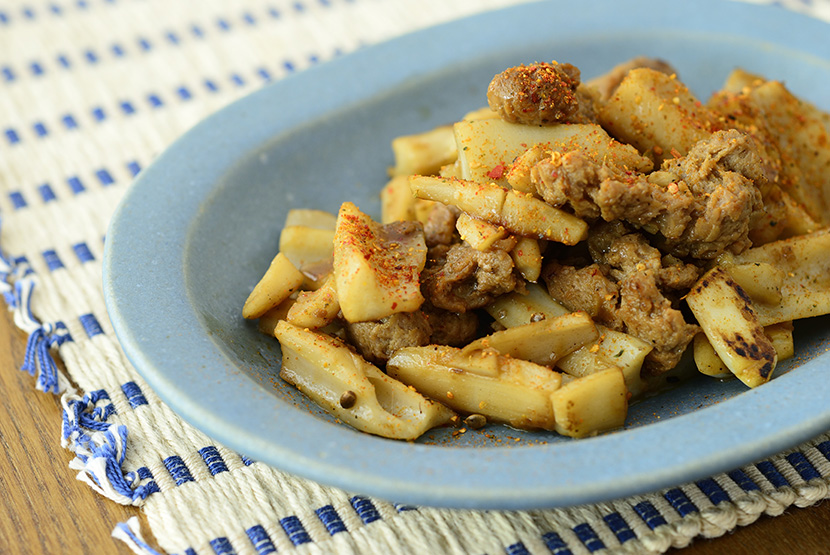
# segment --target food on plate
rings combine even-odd
[[[665,61],[636,57],[587,82],[571,63],[543,62],[509,68],[494,77],[487,91],[487,106],[464,115],[458,122],[392,140],[395,164],[381,193],[381,214],[378,220],[346,200],[336,215],[312,209],[291,210],[281,234],[278,253],[243,307],[243,317],[258,320],[260,330],[279,339],[283,355],[280,376],[338,419],[363,432],[412,441],[435,426],[453,425],[479,429],[492,422],[580,438],[623,427],[630,402],[658,391],[686,357],[701,374],[720,379],[735,377],[751,388],[771,380],[778,362],[794,355],[792,321],[830,313],[830,115],[795,96],[783,84],[737,69],[708,101],[699,100]]]

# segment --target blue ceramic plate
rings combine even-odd
[[[278,378],[280,355],[277,341],[261,335],[239,315],[244,301],[276,252],[281,225],[290,208],[318,208],[335,212],[342,201],[352,200],[368,213],[379,214],[378,194],[392,160],[389,141],[397,135],[422,131],[453,120],[486,102],[485,92],[492,75],[511,65],[554,59],[577,64],[587,79],[635,55],[659,56],[674,63],[682,79],[705,99],[735,66],[784,80],[794,92],[830,109],[820,91],[830,88],[830,26],[779,9],[731,2],[670,2],[595,0],[588,4],[568,0],[525,5],[436,27],[352,54],[280,81],[226,108],[194,128],[142,172],[116,212],[107,236],[104,282],[108,311],[127,356],[160,397],[187,421],[230,448],[305,478],[398,502],[454,507],[524,509],[594,502],[667,487],[729,469],[775,453],[830,429],[830,388],[825,387],[830,355],[824,353],[830,321],[819,319],[796,327],[798,359],[782,366],[773,382],[749,392],[738,382],[722,383],[700,378],[631,408],[626,430],[580,441],[495,427],[453,438],[447,430],[431,433],[416,443],[396,442],[358,433],[333,421]]]

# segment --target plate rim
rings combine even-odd
[[[151,313],[130,307],[128,299],[136,300],[136,277],[155,276],[145,258],[162,249],[171,236],[147,233],[144,239],[144,263],[130,258],[129,230],[147,222],[146,207],[175,202],[188,208],[172,220],[173,237],[186,237],[190,215],[194,214],[212,172],[234,163],[236,153],[245,154],[273,137],[274,130],[284,132],[306,122],[307,109],[297,95],[308,91],[316,79],[333,81],[376,66],[391,69],[377,79],[391,87],[481,54],[479,41],[470,41],[448,56],[445,50],[452,34],[499,25],[507,18],[521,19],[543,12],[585,19],[576,2],[551,1],[516,5],[431,27],[364,49],[291,76],[244,97],[197,124],[143,170],[121,200],[110,223],[104,250],[103,274],[105,302],[114,329],[126,356],[158,396],[185,420],[228,447],[290,472],[319,482],[398,502],[457,508],[496,509],[548,508],[600,501],[655,490],[715,474],[786,449],[830,429],[830,407],[818,416],[804,413],[811,404],[804,402],[786,415],[774,434],[760,421],[750,423],[745,432],[761,434],[753,439],[730,437],[698,449],[696,466],[683,465],[677,459],[689,452],[668,453],[652,439],[675,428],[700,429],[686,440],[701,439],[702,422],[773,405],[776,396],[761,387],[706,409],[678,417],[656,424],[569,443],[565,458],[556,445],[513,448],[455,448],[396,442],[343,429],[333,433],[331,424],[270,401],[288,426],[300,423],[351,458],[319,460],[311,448],[298,453],[296,446],[272,445],[261,436],[262,422],[242,431],[213,410],[205,410],[205,399],[195,399],[161,366],[178,355],[157,343],[162,331],[143,326]],[[777,41],[791,38],[780,32],[782,22],[795,21],[806,31],[792,38],[796,49],[820,57],[820,44],[805,38],[829,27],[824,23],[777,7],[711,0],[693,3],[695,10],[710,8],[728,16],[752,14],[758,21],[741,35],[758,40]],[[495,486],[484,483],[513,466],[538,464],[539,454],[571,472],[580,460],[595,459],[588,482],[573,473],[547,481],[511,480]],[[434,478],[425,482],[372,469],[351,449],[368,445],[386,458],[406,457],[424,461],[424,470]],[[223,129],[230,122],[248,122],[275,96],[285,103],[285,115],[275,127],[260,126],[230,142]],[[365,83],[342,88],[335,99],[317,98],[321,111],[342,109],[368,98]],[[775,380],[787,391],[805,387],[827,357],[822,356]],[[164,303],[177,310],[188,311],[189,293],[180,291],[169,297],[163,288],[142,288],[140,300],[147,304]],[[639,457],[652,463],[632,470],[632,461],[613,459],[618,466],[611,472],[600,464],[630,441],[644,448]],[[440,482],[433,479],[450,465],[472,468],[483,461],[494,470],[461,483],[457,479],[465,474],[456,467]],[[643,25],[643,11],[656,18],[651,2],[640,0],[625,4],[631,15],[630,26]],[[207,141],[211,161],[200,168],[181,163],[182,158]],[[671,16],[693,31],[724,31],[727,27],[707,26],[690,15],[684,19]],[[592,20],[594,33],[606,28],[620,31],[621,19],[609,17]],[[193,365],[217,363],[209,340],[196,343],[206,349],[204,360],[190,360]],[[486,48],[518,47],[515,35],[507,33]],[[187,180],[182,189],[160,186],[171,174]],[[226,376],[231,387],[242,387],[251,379],[243,375]],[[167,285],[186,284],[183,269],[175,269]],[[725,449],[740,439],[744,449],[738,453]],[[421,52],[415,60],[406,54],[417,44]],[[617,5],[613,0],[600,0],[597,8],[610,7]],[[256,397],[257,406],[266,406],[270,400]],[[733,19],[708,17],[707,22]],[[160,221],[157,213],[150,221]]]

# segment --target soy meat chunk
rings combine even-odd
[[[521,65],[510,68],[495,76],[488,88],[487,97],[490,108],[499,114],[504,121],[533,125],[548,125],[565,122],[575,122],[579,119],[580,103],[577,91],[580,81],[580,70],[571,64],[541,62],[528,65]]]
[[[440,246],[430,249],[426,266],[421,276],[423,294],[433,306],[454,312],[461,313],[486,306],[490,302],[497,296],[513,291],[519,282],[514,272],[514,265],[510,254],[503,250],[495,248],[485,251],[479,251],[464,243],[459,243],[450,247]]]
[[[598,264],[593,264],[580,268],[562,264],[556,261],[552,261],[543,269],[543,279],[548,286],[548,290],[552,298],[556,299],[571,310],[578,311],[583,311],[590,315],[598,324],[602,324],[615,330],[623,330],[623,325],[617,313],[619,298],[619,289],[616,283],[605,275]]]
[[[601,226],[589,241],[589,248],[594,259],[599,265],[608,268],[607,274],[617,280],[619,291],[618,317],[624,323],[624,331],[651,344],[654,349],[647,355],[644,365],[645,374],[657,375],[676,366],[686,348],[699,330],[698,326],[686,322],[684,316],[674,305],[666,290],[668,285],[676,286],[681,284],[682,279],[693,283],[699,272],[694,265],[683,265],[682,269],[676,268],[679,263],[675,259],[661,256],[661,252],[649,245],[644,236],[638,233],[630,233],[620,223]]]
[[[422,346],[428,344],[431,336],[431,327],[423,313],[419,311],[408,313],[396,313],[376,321],[347,323],[346,328],[347,335],[350,341],[367,360],[374,363],[383,363],[397,350],[404,347]]]
[[[591,158],[577,150],[563,155],[556,154],[538,163],[531,171],[531,179],[540,195],[550,204],[557,207],[568,206],[579,216],[589,219],[600,218],[606,221],[623,221],[658,237],[660,247],[676,256],[712,260],[724,252],[740,253],[751,245],[749,234],[755,221],[763,216],[764,207],[759,185],[763,187],[771,177],[752,137],[736,130],[719,131],[694,145],[686,156],[666,161],[660,170],[647,175],[632,171],[626,171]]]

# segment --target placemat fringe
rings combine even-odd
[[[141,533],[139,521],[137,517],[131,517],[125,522],[119,523],[112,532],[112,536],[122,541],[127,545],[138,555],[164,555],[152,548],[144,539]]]

